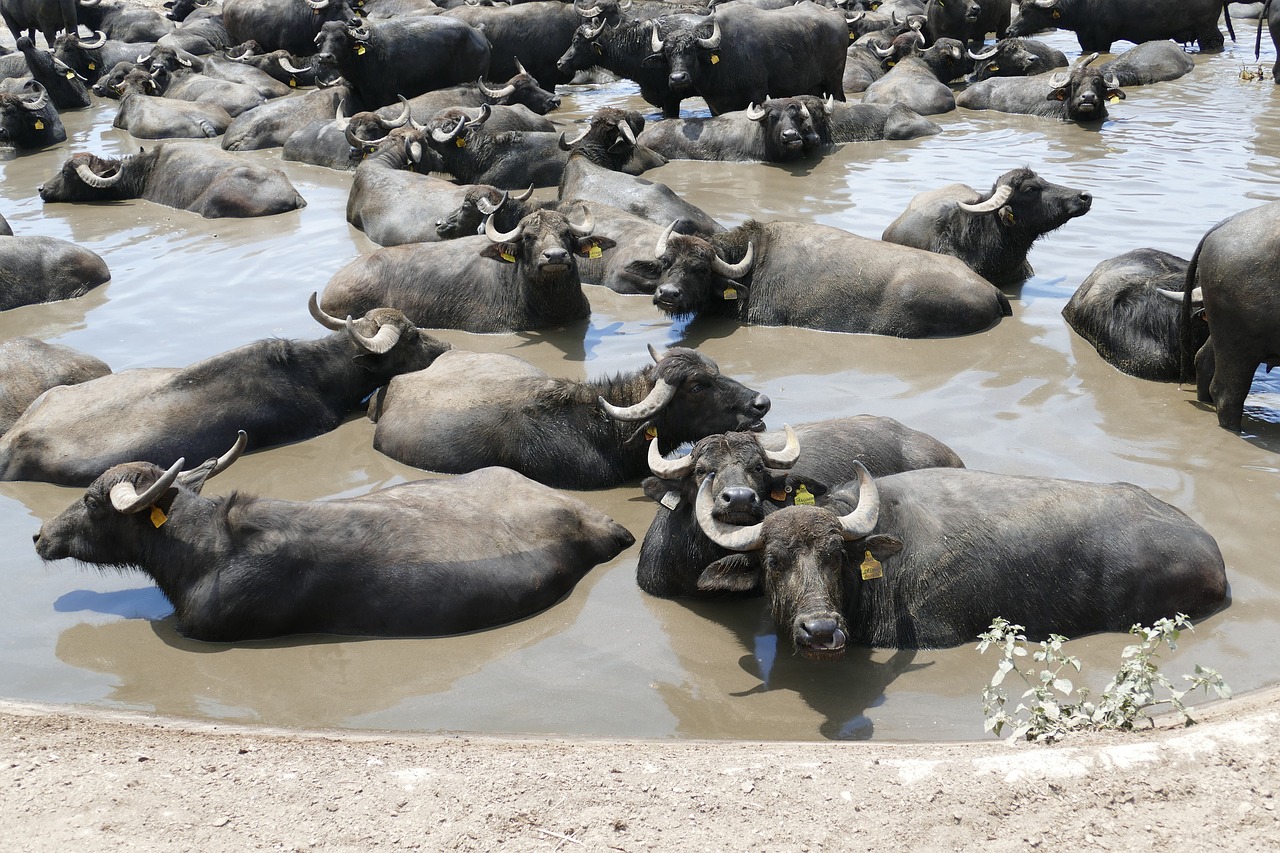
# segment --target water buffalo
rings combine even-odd
[[[234,155],[195,142],[164,142],[148,151],[122,158],[104,158],[88,153],[75,154],[66,161],[59,172],[38,189],[44,202],[86,202],[137,198],[197,213],[207,218],[265,216],[305,207],[305,201],[281,171],[243,160]]]
[[[109,280],[110,273],[106,264],[96,253],[64,240],[42,236],[0,236],[0,310],[7,310],[25,305],[49,302],[78,297]]]
[[[559,146],[559,135],[553,132],[506,131],[492,132],[485,126],[493,110],[486,104],[475,117],[461,108],[443,110],[427,123],[430,143],[442,160],[442,169],[462,183],[491,185],[505,189],[522,189],[532,184],[538,187],[559,185],[568,155]]]
[[[979,332],[1012,313],[1006,296],[956,258],[865,238],[841,230],[815,224],[750,222],[706,239],[665,232],[655,248],[655,258],[667,264],[654,293],[654,302],[664,313],[724,316],[759,325],[787,325],[846,332],[858,332],[910,337],[947,336]]]
[[[846,53],[846,63],[842,78],[842,87],[846,93],[857,93],[865,91],[872,83],[884,76],[885,70],[881,56],[877,51],[885,49],[881,38],[875,38],[864,41],[860,41],[849,46]]]
[[[446,184],[454,188],[453,197],[461,196],[458,204],[435,221],[435,239],[448,240],[483,233],[486,218],[492,218],[496,231],[503,232],[511,230],[526,216],[538,208],[556,205],[543,202],[529,202],[533,192],[532,185],[524,192],[514,196],[510,192],[490,185],[458,185]]]
[[[1040,41],[1024,38],[1002,38],[991,47],[976,53],[970,51],[968,55],[974,61],[975,66],[969,77],[969,82],[976,82],[993,77],[1020,77],[1036,75],[1070,65],[1064,53]]]
[[[139,4],[117,0],[77,0],[76,12],[79,24],[83,25],[91,31],[103,31],[109,38],[129,42],[155,41],[175,30],[175,23],[156,11]]]
[[[830,149],[832,144],[829,121],[833,101],[809,96],[765,100],[761,105],[752,104],[744,111],[731,111],[707,118],[669,119],[650,125],[638,138],[639,143],[670,159],[779,162],[819,157]]]
[[[1019,284],[1034,273],[1026,257],[1035,240],[1091,210],[1092,194],[1048,182],[1027,167],[1002,174],[985,194],[963,184],[955,184],[915,196],[902,214],[889,225],[881,237],[885,241],[958,257],[972,269],[997,284]]]
[[[1083,123],[1101,122],[1108,118],[1108,102],[1114,103],[1126,97],[1117,79],[1089,66],[1099,55],[1095,53],[1079,59],[1069,72],[1046,73],[1024,78],[991,78],[971,85],[956,97],[956,106],[978,110],[990,109],[1004,112],[1036,115]]]
[[[647,593],[660,597],[722,597],[723,592],[698,589],[698,580],[713,562],[751,560],[720,547],[703,533],[694,514],[695,498],[702,479],[713,478],[714,516],[725,524],[752,525],[783,506],[825,502],[826,482],[843,482],[856,475],[855,462],[860,462],[881,476],[919,468],[964,466],[958,455],[939,440],[886,417],[860,415],[786,427],[786,436],[732,433],[704,438],[685,456],[668,460],[652,445],[648,457],[653,476],[643,482],[644,493],[660,504],[642,545],[637,564],[637,584]]]
[[[235,642],[306,633],[376,636],[443,635],[477,630],[529,616],[558,602],[593,566],[612,558],[635,541],[629,532],[599,511],[503,468],[488,469],[458,478],[407,483],[358,497],[316,502],[291,502],[241,494],[211,498],[199,495],[205,480],[227,464],[223,459],[184,473],[181,458],[167,470],[144,461],[118,465],[94,481],[83,497],[40,528],[34,539],[37,554],[46,561],[68,558],[94,564],[136,568],[150,577],[174,606],[177,632],[196,641]]]
[[[98,359],[64,345],[47,343],[31,337],[20,336],[7,340],[0,345],[0,398],[0,433],[6,432],[31,403],[44,391],[62,385],[78,384],[112,372],[107,364]]]
[[[16,47],[24,57],[32,78],[44,88],[53,104],[58,110],[78,109],[90,106],[91,102],[88,90],[84,84],[86,80],[72,68],[60,60],[49,51],[36,48],[30,39],[23,37],[18,39]]]
[[[265,103],[269,95],[264,95],[257,86],[213,77],[202,73],[196,66],[197,58],[183,56],[172,49],[157,45],[145,62],[165,97],[220,106],[233,118]],[[273,85],[279,85],[268,77],[261,76]]]
[[[219,105],[187,101],[158,96],[159,87],[152,75],[143,68],[134,68],[116,89],[120,92],[120,105],[112,126],[126,130],[134,137],[148,139],[173,138],[212,138],[224,133],[232,122],[231,116]]]
[[[18,149],[41,148],[57,144],[66,140],[66,131],[57,110],[50,100],[46,91],[39,84],[32,81],[27,84],[26,91],[20,94],[0,92],[0,145]]]
[[[482,30],[491,47],[490,72],[495,78],[505,79],[517,73],[517,62],[529,68],[532,76],[554,87],[558,83],[567,83],[574,75],[558,70],[557,61],[569,46],[579,25],[578,13],[571,4],[540,0],[512,6],[486,7],[463,5],[444,12],[443,17],[454,17]]]
[[[506,466],[546,485],[575,489],[608,488],[645,475],[648,445],[667,450],[725,430],[763,429],[770,399],[721,373],[715,362],[693,350],[678,347],[660,355],[650,348],[655,363],[641,369],[588,381],[554,378],[525,361],[505,354],[452,351],[439,358],[430,369],[395,378],[371,403],[369,415],[377,420],[374,448],[401,462],[431,471],[461,473],[493,465]]]
[[[266,51],[282,49],[299,56],[312,53],[315,49],[315,40],[322,26],[329,21],[347,22],[356,16],[347,0],[224,0],[222,17],[232,44],[255,41]]]
[[[315,122],[328,121],[337,113],[340,103],[349,95],[345,87],[336,86],[331,88],[312,91],[295,97],[276,99],[234,118],[223,137],[222,146],[227,151],[244,151],[281,146],[295,133]]]
[[[184,448],[196,455],[215,455],[242,427],[250,432],[252,447],[265,447],[309,438],[333,430],[371,394],[395,375],[427,368],[449,345],[421,332],[395,309],[376,309],[349,323],[317,310],[312,296],[312,314],[334,333],[316,340],[271,339],[251,343],[182,368],[147,368],[128,370],[46,393],[24,413],[0,441],[0,479],[40,481],[85,486],[107,469],[128,459],[167,464]]]
[[[976,0],[927,0],[925,7],[925,24],[922,31],[930,45],[943,37],[959,41],[962,45],[974,39],[981,42],[983,33],[976,32],[982,9]]]
[[[836,102],[829,118],[832,140],[836,144],[852,142],[884,140],[907,140],[940,133],[942,128],[905,105],[857,104]]]
[[[589,317],[590,306],[582,290],[575,257],[611,248],[612,240],[591,236],[592,222],[575,223],[552,210],[538,210],[523,219],[510,233],[497,232],[489,221],[484,235],[437,243],[424,243],[384,248],[360,257],[336,273],[326,287],[321,301],[326,311],[340,315],[358,313],[366,303],[399,307],[417,324],[437,328],[457,328],[475,332],[506,332],[559,326]]]
[[[231,61],[255,68],[292,89],[316,86],[315,72],[303,61],[284,50],[263,52],[255,42],[248,42],[225,50],[224,55]]]
[[[696,511],[703,530],[722,547],[739,552],[760,551],[759,561],[719,561],[699,578],[699,588],[710,590],[764,589],[778,632],[790,637],[798,653],[814,660],[841,658],[848,643],[879,648],[915,649],[951,647],[970,642],[998,616],[1026,626],[1026,636],[1041,640],[1053,632],[1074,637],[1100,631],[1121,631],[1180,613],[1199,619],[1221,608],[1227,596],[1224,560],[1213,537],[1179,510],[1128,483],[1101,484],[943,468],[917,470],[874,479],[861,468],[856,491],[841,489],[835,495],[846,507],[790,506],[749,527],[727,525],[715,519],[712,477],[705,480],[698,493]]]
[[[1190,262],[1185,282],[1181,326],[1182,377],[1186,381],[1194,373],[1198,388],[1198,400],[1216,405],[1219,425],[1228,430],[1240,431],[1245,400],[1258,364],[1280,365],[1280,328],[1275,320],[1280,314],[1276,280],[1280,203],[1274,202],[1233,215],[1214,226],[1201,240]],[[1211,338],[1197,351],[1194,345],[1193,301],[1201,301]]]
[[[1179,44],[1169,41],[1141,43],[1098,67],[1101,72],[1115,78],[1121,86],[1138,86],[1178,79],[1194,69],[1195,63]]]
[[[653,258],[653,247],[664,231],[663,227],[610,205],[577,199],[557,204],[555,208],[567,216],[578,219],[588,216],[594,221],[593,234],[610,239],[616,245],[599,257],[578,257],[577,262],[581,280],[585,283],[600,285],[622,294],[642,294],[651,296],[665,267],[664,263]]]
[[[26,31],[28,39],[34,40],[37,31],[43,35],[48,46],[53,47],[59,32],[75,33],[77,26],[76,0],[0,0],[0,14],[15,41]]]
[[[1180,301],[1189,262],[1166,252],[1143,248],[1100,262],[1079,287],[1063,309],[1062,314],[1071,328],[1094,347],[1103,359],[1125,373],[1148,380],[1177,381],[1180,377]],[[1201,311],[1193,319],[1195,330],[1193,347],[1198,350],[1210,336]],[[1177,292],[1177,302],[1166,297],[1167,292]]]
[[[781,9],[765,10],[729,3],[711,15],[711,33],[702,36],[703,24],[686,25],[663,36],[651,28],[651,50],[666,66],[671,90],[677,94],[702,96],[713,114],[742,109],[770,98],[810,94],[845,100],[842,82],[849,34],[842,15],[809,2]]]
[[[1018,0],[1019,17],[1008,30],[1008,36],[1028,36],[1044,30],[1056,28],[1075,31],[1083,52],[1109,52],[1114,40],[1127,40],[1136,43],[1169,39],[1182,43],[1197,41],[1201,51],[1221,51],[1225,40],[1218,26],[1218,19],[1225,14],[1228,31],[1234,42],[1235,36],[1230,17],[1226,10],[1229,0],[1183,0],[1175,5],[1153,0]]]
[[[57,59],[67,65],[91,84],[98,82],[101,76],[122,62],[128,62],[131,66],[136,63],[138,56],[148,56],[155,43],[131,43],[107,39],[106,35],[99,30],[92,39],[82,38],[77,33],[69,33],[58,36],[53,53]]]
[[[399,96],[412,97],[428,91],[478,80],[489,71],[490,47],[482,32],[459,20],[437,16],[420,16],[401,19],[362,22],[359,18],[348,22],[331,21],[323,25],[315,39],[314,65],[320,77],[340,75],[348,83],[353,94],[364,109],[375,109],[395,102]]]
[[[302,162],[342,171],[354,170],[370,151],[397,129],[410,127],[410,115],[407,103],[402,97],[399,118],[383,119],[379,113],[366,110],[347,117],[344,103],[340,103],[332,117],[314,121],[297,130],[284,141],[282,159]],[[430,161],[435,169],[440,167],[440,159],[432,153]],[[420,141],[426,140],[415,125],[412,129]]]
[[[921,115],[941,114],[953,110],[956,104],[955,97],[947,83],[967,72],[970,63],[962,43],[954,38],[941,38],[922,52],[913,52],[897,60],[884,76],[869,85],[865,91],[863,103],[889,105],[901,103]]]
[[[490,132],[517,130],[551,132],[557,129],[556,124],[545,117],[545,113],[559,106],[559,98],[539,87],[533,77],[518,75],[499,88],[491,88],[484,80],[426,92],[409,100],[412,118],[419,124],[429,124],[442,111],[452,108],[464,108],[471,118],[478,114],[476,108],[490,107],[490,116],[486,123]],[[399,104],[380,108],[377,112],[385,116],[399,111]],[[515,87],[509,94],[505,94],[511,86]]]

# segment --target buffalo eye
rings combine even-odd
[[[704,391],[705,387],[703,383],[699,382],[695,382],[688,388],[689,392],[694,394],[698,394]]]
[[[761,473],[766,469],[762,462],[758,462],[753,469],[755,473]]]
[[[95,511],[99,508],[99,502],[96,496],[89,494],[85,494],[83,499],[86,510]]]
[[[1039,192],[1041,188],[1037,185],[1033,184],[1026,184],[1021,187],[1021,192],[1029,194],[1035,193]]]

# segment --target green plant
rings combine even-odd
[[[1012,624],[1002,618],[995,618],[987,632],[979,635],[978,652],[983,653],[992,646],[1003,652],[995,673],[982,694],[986,730],[999,735],[1006,726],[1012,730],[1009,741],[1021,739],[1045,742],[1057,740],[1072,730],[1131,730],[1138,719],[1152,720],[1147,710],[1166,704],[1182,716],[1185,726],[1195,723],[1182,701],[1185,694],[1200,689],[1230,699],[1231,691],[1217,671],[1196,665],[1194,675],[1182,675],[1191,685],[1180,691],[1155,665],[1163,645],[1173,651],[1182,629],[1194,630],[1185,614],[1157,620],[1150,628],[1135,624],[1129,632],[1141,641],[1122,650],[1122,665],[1096,702],[1089,701],[1090,691],[1084,687],[1076,688],[1067,675],[1081,670],[1081,660],[1064,652],[1065,637],[1054,634],[1030,651],[1023,626]],[[1028,687],[1012,714],[1006,707],[1009,699],[1001,685],[1009,673],[1016,673]],[[1019,669],[1017,659],[1029,656],[1044,668]],[[1168,693],[1167,698],[1157,699],[1154,692],[1161,687]]]

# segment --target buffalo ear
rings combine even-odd
[[[647,497],[656,502],[662,499],[673,483],[656,476],[648,476],[642,482],[642,490]]]
[[[697,582],[697,590],[705,592],[726,592],[745,593],[757,590],[760,584],[759,569],[760,561],[747,554],[738,553],[729,555],[713,562],[704,569]]]
[[[586,257],[599,257],[601,252],[616,246],[616,242],[606,237],[592,236],[577,239],[577,254]]]
[[[1047,96],[1046,100],[1051,100],[1064,101],[1066,98],[1066,87],[1059,87],[1052,90]]]
[[[816,480],[782,471],[770,471],[766,473],[765,484],[768,499],[779,506],[790,506],[795,504],[795,499],[802,485],[807,493],[815,498],[826,494],[830,490],[826,485]]]
[[[154,502],[153,506],[159,507],[166,515],[171,511],[172,505],[180,490],[176,486],[170,488]]]
[[[479,256],[507,263],[515,263],[518,257],[518,248],[516,244],[509,242],[492,243],[481,250]]]
[[[1109,99],[1116,99],[1123,100],[1127,98],[1125,94],[1120,88],[1109,88],[1106,92],[1106,97]]]
[[[870,551],[877,560],[882,561],[902,551],[904,543],[895,537],[883,534],[875,534],[858,541],[858,546]]]

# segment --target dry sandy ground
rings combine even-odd
[[[1280,848],[1280,819],[1275,796],[1280,787],[1280,690],[1272,689],[1202,710],[1200,726],[1077,738],[1066,745],[803,743],[565,741],[366,733],[300,732],[233,727],[10,703],[0,705],[0,850],[366,850],[370,849],[663,851],[998,850],[1155,849],[1186,845],[1241,850]]]

